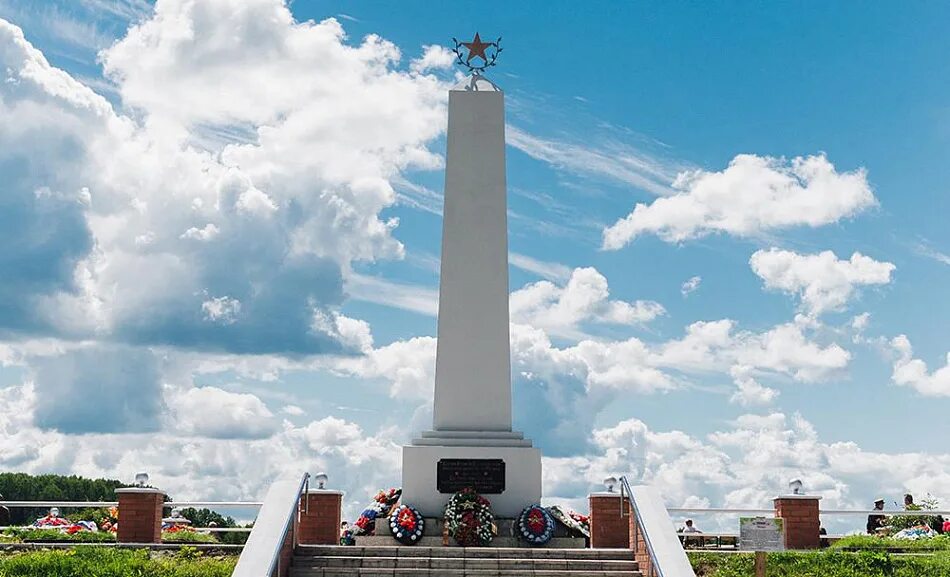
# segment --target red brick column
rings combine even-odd
[[[299,530],[299,522],[295,519],[288,531],[286,535],[280,551],[277,566],[270,577],[288,577],[290,574],[290,569],[294,552],[296,537]]]
[[[160,543],[163,505],[165,493],[159,489],[134,487],[117,489],[119,518],[116,540],[120,543]]]
[[[619,493],[595,493],[589,495],[590,513],[591,548],[628,548],[630,544],[629,506],[627,500],[623,499],[623,515],[621,515],[621,499]]]
[[[652,562],[646,542],[636,520],[635,515],[630,515],[629,520],[629,540],[630,546],[633,551],[635,559],[638,563],[641,571],[644,575],[650,574],[649,572]]]
[[[785,539],[785,548],[790,550],[799,549],[816,549],[820,547],[820,536],[819,501],[822,497],[799,495],[788,495],[774,498],[775,516],[783,520]]]
[[[313,489],[301,496],[299,504],[300,520],[297,540],[298,544],[315,545],[330,545],[339,544],[342,501],[343,493],[338,491]]]

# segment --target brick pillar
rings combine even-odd
[[[298,544],[317,545],[330,545],[339,544],[342,501],[343,493],[339,491],[312,489],[307,493],[302,495],[299,504],[300,519],[298,537]]]
[[[785,539],[785,548],[790,550],[801,549],[816,549],[820,547],[820,536],[819,501],[822,497],[799,495],[787,495],[774,498],[775,517],[783,519]]]
[[[629,530],[629,540],[630,546],[633,551],[635,559],[638,563],[641,571],[644,575],[650,574],[649,570],[652,564],[652,560],[642,532],[636,520],[635,515],[630,515],[628,528]]]
[[[594,493],[589,495],[590,513],[591,548],[626,548],[630,547],[629,507],[627,499],[622,499],[623,515],[621,515],[621,499],[619,493]]]
[[[278,562],[270,577],[289,577],[296,540],[299,529],[299,522],[295,519],[288,531],[279,553]]]
[[[161,531],[162,515],[165,493],[159,489],[133,487],[116,489],[118,500],[119,521],[116,539],[118,543],[161,543]]]

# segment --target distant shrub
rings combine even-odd
[[[204,544],[217,544],[219,542],[213,535],[191,531],[179,531],[175,532],[162,532],[162,542],[169,543],[181,543]]]
[[[237,557],[174,556],[156,554],[143,549],[135,550],[80,546],[69,550],[35,551],[0,556],[0,575],[6,577],[229,577],[233,571]]]
[[[945,550],[950,551],[950,535],[939,535],[933,538],[916,540],[907,540],[869,535],[853,535],[844,537],[832,544],[832,549],[867,550],[918,551],[940,551]]]
[[[767,576],[772,577],[945,577],[950,575],[950,551],[939,551],[929,555],[893,555],[886,551],[872,550],[853,552],[838,550],[809,552],[777,552],[767,554]],[[753,553],[738,553],[689,552],[688,556],[698,577],[753,577],[754,557]]]
[[[13,543],[28,543],[33,542],[37,543],[50,542],[85,542],[90,543],[115,542],[115,535],[108,532],[99,532],[81,531],[70,535],[55,529],[9,528],[2,533],[2,542]]]

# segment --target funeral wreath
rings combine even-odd
[[[389,518],[389,522],[391,533],[396,540],[405,545],[414,545],[423,537],[425,521],[421,514],[413,507],[403,504],[394,509]]]
[[[542,545],[547,543],[552,537],[554,532],[555,524],[554,520],[550,513],[538,504],[526,507],[519,516],[517,525],[520,536],[531,545]]]
[[[455,494],[448,503],[445,510],[444,521],[449,534],[460,546],[488,546],[496,533],[490,502],[485,498],[481,496],[472,488],[466,488]]]

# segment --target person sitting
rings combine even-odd
[[[699,529],[694,526],[693,520],[688,519],[685,521],[685,525],[681,530],[682,533],[702,533]]]
[[[696,537],[686,537],[685,535],[690,534],[694,535],[702,533],[699,529],[695,527],[692,519],[687,519],[684,526],[679,529],[678,532],[684,534],[684,536],[680,538],[684,546],[684,547],[697,546],[702,545],[702,538]]]
[[[872,514],[868,516],[867,521],[866,530],[868,534],[877,534],[878,530],[886,524],[886,517],[882,514]],[[874,511],[883,511],[885,502],[884,498],[878,498],[874,503]]]

